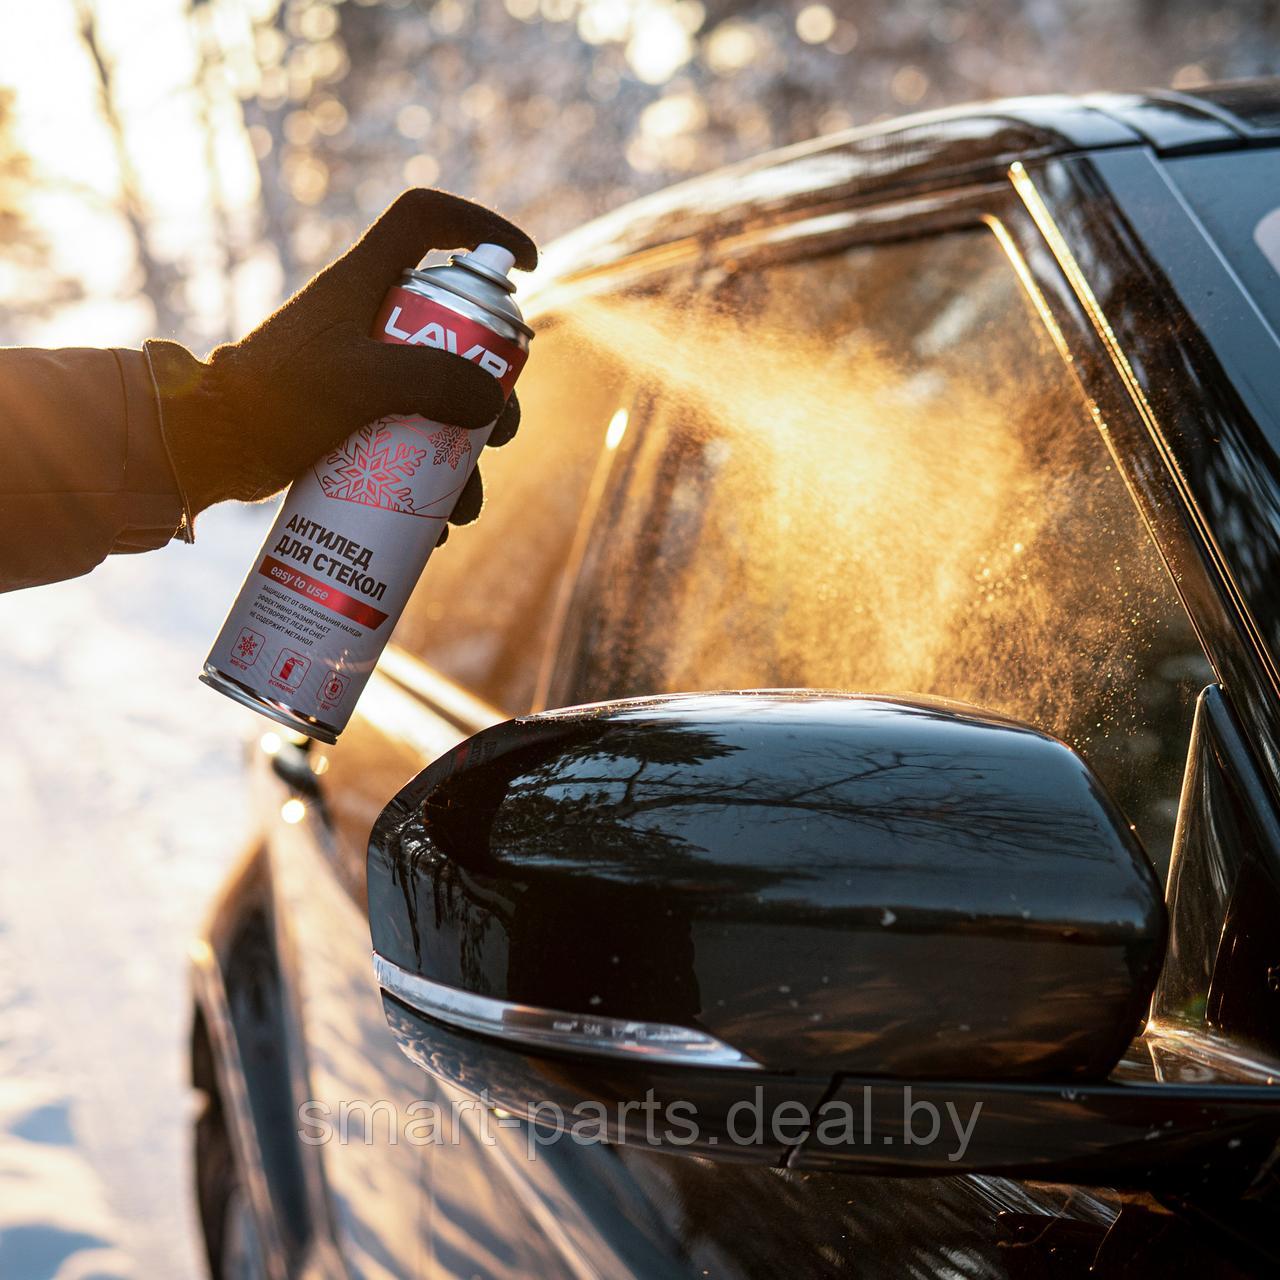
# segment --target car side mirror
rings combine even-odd
[[[431,1072],[510,1111],[566,1131],[585,1101],[609,1140],[643,1140],[708,1155],[893,1172],[1088,1164],[1090,1155],[1115,1177],[1132,1126],[1151,1121],[1142,1107],[1101,1133],[1068,1129],[1042,1149],[1073,1092],[1091,1107],[1141,1025],[1162,960],[1166,925],[1160,885],[1131,829],[1082,760],[1066,744],[1012,720],[946,702],[787,691],[673,696],[600,704],[512,720],[476,735],[426,769],[389,804],[374,827],[367,866],[374,961],[390,1025],[404,1051]],[[964,1158],[911,1141],[899,1094],[939,1108],[985,1098],[995,1125],[969,1131]],[[846,1096],[863,1132],[818,1149],[817,1112]],[[619,1110],[651,1099],[653,1109],[684,1104],[685,1127],[656,1134],[648,1113]],[[777,1107],[790,1107],[792,1129],[778,1132]],[[1149,1142],[1139,1160],[1159,1158]]]

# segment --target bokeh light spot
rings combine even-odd
[[[420,154],[410,158],[403,167],[403,176],[407,185],[429,187],[438,180],[440,172],[439,162],[432,156],[427,154]]]
[[[403,137],[413,140],[420,140],[428,134],[432,123],[432,115],[429,109],[419,104],[416,103],[404,106],[398,113],[396,119],[396,128]]]
[[[657,85],[667,82],[693,55],[693,46],[689,34],[673,9],[666,8],[647,11],[643,22],[635,25],[626,49],[627,62],[637,77],[645,83]]]
[[[800,10],[796,17],[795,28],[800,40],[810,44],[821,44],[827,41],[836,33],[836,21],[834,13],[826,4],[808,4]]]
[[[731,74],[745,68],[759,59],[762,49],[762,41],[755,24],[739,19],[729,19],[718,25],[707,38],[705,48],[706,61],[712,70],[719,74]]]
[[[923,99],[929,88],[929,79],[921,69],[912,65],[907,65],[897,69],[890,82],[890,91],[895,100],[907,106],[915,105]]]

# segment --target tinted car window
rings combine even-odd
[[[1166,163],[1167,172],[1206,227],[1221,252],[1246,285],[1250,295],[1276,333],[1280,335],[1280,149],[1265,149],[1254,152],[1235,152],[1175,159]]]
[[[992,234],[978,229],[728,275],[678,311],[637,301],[626,321],[654,390],[648,420],[634,435],[626,486],[594,543],[589,582],[559,693],[566,703],[681,690],[785,686],[940,695],[1010,714],[1056,733],[1085,754],[1127,812],[1159,866],[1167,863],[1194,697],[1210,675],[1180,602],[1085,402]]]
[[[500,449],[484,451],[480,463],[488,499],[478,523],[452,530],[447,544],[435,552],[392,638],[454,681],[509,715],[529,711],[543,650],[578,519],[610,418],[621,404],[621,367],[576,324],[553,317],[538,320],[529,366],[519,385],[523,424],[514,440]]]

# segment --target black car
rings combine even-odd
[[[195,949],[194,1081],[207,1098],[196,1131],[197,1184],[211,1264],[217,1276],[1201,1276],[1275,1273],[1280,999],[1280,80],[1184,93],[1031,99],[911,118],[769,155],[638,202],[553,245],[525,305],[536,332],[518,440],[486,460],[490,507],[432,561],[338,748],[265,732],[254,773],[264,824]]]

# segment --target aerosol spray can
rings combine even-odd
[[[408,416],[383,418],[362,428],[296,478],[207,658],[201,679],[217,690],[300,733],[330,743],[343,730],[493,427],[469,430]],[[473,360],[496,378],[508,395],[525,361],[531,332],[511,296],[513,255],[498,245],[483,244],[470,253],[455,254],[446,265],[407,271],[383,302],[373,332],[380,341],[435,346]]]

